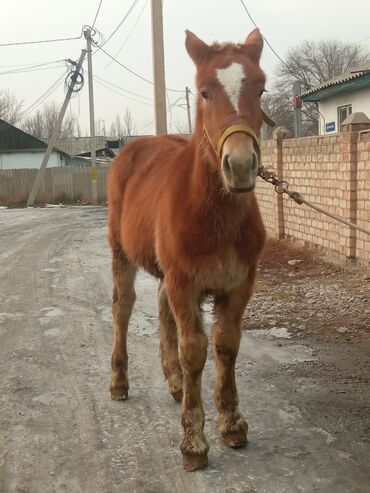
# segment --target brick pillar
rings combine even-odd
[[[274,158],[278,180],[283,181],[284,180],[283,163],[283,159],[282,144],[284,139],[291,137],[291,132],[286,127],[280,126],[273,131],[274,151]],[[277,207],[278,239],[285,239],[284,209],[284,202],[282,194],[277,194]]]
[[[347,199],[347,210],[343,210],[343,214],[346,219],[356,224],[357,222],[357,150],[358,132],[349,131],[340,134],[339,139],[341,150],[341,160],[344,165],[346,165],[347,191],[346,197]],[[348,260],[353,261],[356,257],[356,246],[357,232],[354,228],[343,226],[343,232],[341,236],[341,243],[344,247],[345,251],[345,255]]]

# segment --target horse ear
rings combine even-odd
[[[248,35],[245,41],[245,45],[247,48],[248,53],[251,59],[258,64],[259,62],[263,47],[263,38],[258,28],[256,28]]]
[[[206,58],[207,58],[211,50],[209,46],[189,30],[185,30],[186,35],[185,46],[188,53],[196,65]]]

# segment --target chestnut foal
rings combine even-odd
[[[177,136],[142,137],[126,146],[112,165],[109,178],[109,238],[113,256],[112,266],[114,283],[113,298],[114,345],[112,357],[111,397],[121,401],[128,397],[127,330],[135,299],[134,283],[137,267],[143,268],[160,280],[158,294],[160,329],[160,344],[162,367],[175,401],[182,401],[182,421],[184,436],[181,446],[184,468],[189,471],[206,467],[209,447],[203,432],[204,418],[201,396],[201,378],[206,359],[208,341],[202,325],[201,304],[206,296],[213,296],[215,320],[212,339],[217,372],[215,400],[219,415],[219,428],[224,442],[231,447],[242,447],[246,445],[248,424],[238,409],[238,396],[235,379],[235,364],[240,342],[242,316],[253,289],[257,262],[265,240],[265,232],[254,193],[256,178],[261,164],[259,138],[263,115],[260,105],[260,97],[264,90],[265,77],[258,64],[264,42],[257,28],[240,44],[227,43],[208,45],[190,32],[186,31],[186,48],[196,67],[196,82],[198,93],[195,131],[190,140]]]

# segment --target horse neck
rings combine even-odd
[[[248,206],[252,204],[249,194],[245,195],[234,194],[227,191],[224,184],[221,176],[219,159],[205,136],[202,121],[199,117],[199,111],[195,130],[190,142],[193,158],[189,193],[190,195],[190,201],[194,210],[203,215],[228,219],[231,223],[240,221],[241,216],[245,217],[245,212]],[[238,210],[240,214],[236,213]]]

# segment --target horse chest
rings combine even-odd
[[[216,293],[226,293],[235,289],[241,285],[245,279],[248,273],[248,266],[240,261],[235,251],[230,251],[225,254],[217,258],[207,259],[199,265],[197,275],[198,273],[198,283],[201,289],[207,292]]]

